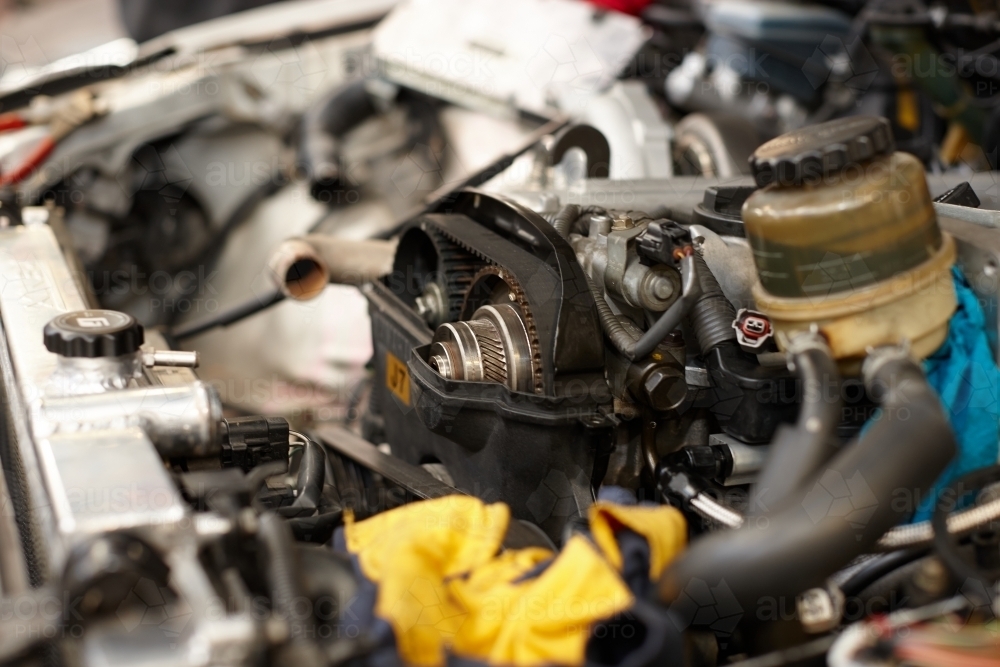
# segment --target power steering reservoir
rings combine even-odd
[[[759,189],[746,200],[742,212],[759,279],[752,292],[758,307],[770,317],[780,345],[793,334],[816,325],[827,340],[843,371],[856,372],[867,347],[908,342],[915,357],[923,358],[942,345],[957,302],[949,269],[955,261],[955,242],[938,225],[921,162],[911,155],[896,151],[889,123],[880,117],[857,115],[790,132],[760,146],[750,160]]]

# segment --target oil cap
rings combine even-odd
[[[46,324],[44,328],[44,342],[46,349],[63,357],[82,357],[86,358],[115,357],[135,353],[144,341],[144,329],[132,316],[117,311],[93,309],[69,312],[59,315]]]
[[[892,153],[895,148],[891,127],[887,119],[877,116],[851,116],[799,129],[780,136],[759,146],[749,160],[757,185],[762,187],[775,183],[782,186],[790,186],[814,183],[825,177],[838,173],[853,164],[857,164],[877,156]]]

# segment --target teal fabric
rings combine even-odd
[[[958,267],[952,270],[959,305],[950,322],[948,336],[944,344],[931,356],[924,361],[924,369],[929,382],[938,393],[948,413],[956,438],[959,451],[956,457],[937,481],[931,493],[918,506],[914,521],[929,519],[936,499],[945,486],[967,473],[998,462],[998,440],[1000,436],[1000,375],[986,336],[985,319],[979,301]]]

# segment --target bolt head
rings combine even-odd
[[[682,376],[664,369],[657,368],[651,371],[646,377],[643,383],[643,387],[650,406],[656,410],[664,411],[676,408],[685,400],[687,392],[686,382]]]

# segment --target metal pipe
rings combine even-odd
[[[889,551],[911,547],[931,545],[934,538],[934,532],[930,520],[896,527],[886,533],[877,544],[878,550]],[[1000,499],[996,499],[978,506],[969,508],[950,515],[947,520],[947,531],[953,535],[961,535],[972,531],[995,520],[1000,519]]]
[[[199,364],[199,356],[197,351],[170,350],[142,351],[142,361],[144,366],[149,367],[179,367],[196,368]]]
[[[344,239],[321,234],[312,234],[307,236],[288,239],[278,246],[269,263],[269,270],[285,296],[300,300],[309,300],[319,295],[328,283],[359,285],[391,273],[397,241],[376,239],[362,240]]]

